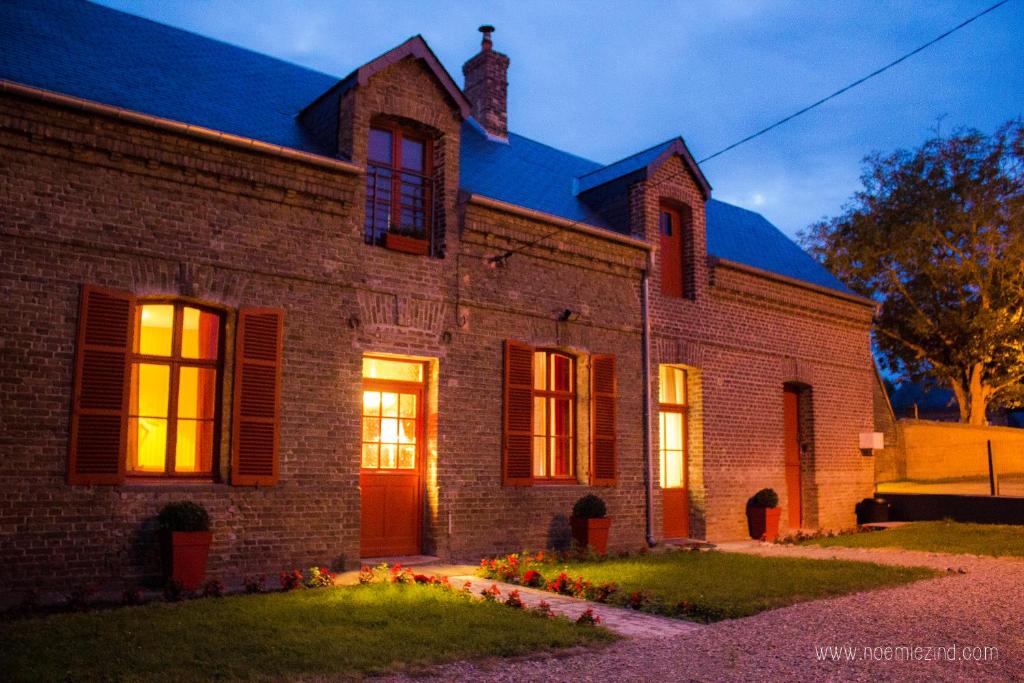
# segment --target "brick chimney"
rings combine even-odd
[[[510,60],[508,56],[493,50],[491,34],[495,30],[493,26],[485,25],[478,29],[483,35],[481,51],[463,65],[463,72],[465,81],[464,92],[471,104],[473,117],[493,136],[504,138],[508,137],[507,114],[507,72]]]

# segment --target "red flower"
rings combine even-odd
[[[543,583],[543,576],[537,571],[531,569],[524,573],[521,581],[522,585],[530,587],[540,587]]]

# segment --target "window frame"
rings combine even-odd
[[[558,400],[568,400],[570,412],[568,423],[570,432],[569,436],[560,436],[549,434],[550,420],[545,420],[543,433],[539,433],[535,419],[534,422],[531,448],[535,450],[537,438],[544,438],[544,459],[546,476],[536,475],[531,465],[531,479],[534,483],[551,484],[579,483],[577,458],[578,454],[578,430],[577,426],[578,412],[578,357],[560,349],[548,348],[534,348],[534,366],[536,370],[536,354],[545,353],[545,386],[551,375],[554,357],[566,358],[570,364],[569,391],[563,391],[550,388],[540,389],[536,388],[537,381],[535,375],[532,395],[534,406],[532,414],[536,415],[535,407],[537,398],[545,398],[545,415],[547,416],[551,406]],[[568,473],[561,475],[553,475],[555,454],[551,450],[552,439],[568,441]],[[536,464],[537,452],[533,451],[533,464]]]
[[[406,125],[390,121],[377,121],[370,124],[367,136],[367,154],[366,159],[367,175],[366,184],[367,202],[370,202],[371,182],[376,188],[375,175],[371,175],[372,167],[388,169],[391,173],[388,224],[382,229],[375,225],[376,212],[375,206],[383,203],[374,199],[374,205],[365,207],[364,226],[364,242],[378,246],[395,225],[401,229],[402,197],[402,173],[416,175],[424,180],[423,222],[423,239],[429,242],[433,231],[434,172],[433,139],[429,134],[417,131]],[[369,158],[369,137],[374,129],[389,132],[391,136],[391,158],[390,167]],[[405,139],[421,143],[424,150],[423,171],[403,170],[401,154],[402,144]]]
[[[167,425],[167,442],[165,446],[164,472],[141,472],[132,470],[130,460],[132,456],[129,449],[125,448],[125,478],[132,481],[156,481],[177,480],[209,482],[219,480],[224,401],[223,390],[226,342],[225,338],[226,312],[220,308],[178,297],[152,297],[135,299],[132,316],[132,348],[128,355],[127,409],[125,416],[129,423],[132,418],[130,377],[136,365],[141,364],[163,365],[170,367]],[[175,472],[177,451],[178,393],[181,367],[191,367],[215,370],[214,386],[215,398],[213,425],[213,446],[209,472]],[[182,334],[185,308],[193,308],[216,316],[218,321],[217,359],[182,358],[181,353]],[[171,354],[167,356],[140,353],[134,350],[134,346],[139,343],[141,316],[144,306],[173,305],[173,312]]]
[[[689,392],[689,372],[685,367],[669,364],[659,365],[659,400],[658,405],[659,415],[659,442],[658,446],[659,462],[659,483],[661,489],[688,489],[689,423],[690,401]],[[666,486],[666,462],[665,453],[669,450],[665,448],[662,420],[660,416],[663,413],[681,414],[682,432],[681,436],[682,446],[681,453],[683,469],[681,486]],[[667,403],[661,401],[662,386],[661,377],[661,367],[666,367],[683,372],[683,392],[682,403]]]
[[[420,367],[421,378],[419,382],[391,379],[373,378],[362,376],[360,395],[359,469],[361,474],[366,473],[387,475],[394,474],[422,473],[426,452],[427,419],[428,415],[426,406],[429,370],[427,361],[372,354],[363,354],[362,359],[376,359],[410,364]],[[362,398],[367,391],[415,394],[417,402],[415,419],[416,425],[415,462],[414,468],[380,468],[378,451],[378,466],[374,468],[363,467],[362,458],[363,444],[376,442],[379,447],[383,441],[371,442],[366,441],[363,426],[363,420],[371,416],[366,416]],[[395,419],[402,420],[400,410]],[[385,419],[380,414],[377,419]]]

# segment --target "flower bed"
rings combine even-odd
[[[591,559],[558,555],[519,553],[482,561],[478,572],[481,577],[541,588],[559,594],[660,615],[702,622],[710,622],[741,617],[806,600],[900,584],[932,576],[934,572],[919,568],[881,566],[863,562],[790,558],[769,558],[713,551],[677,550],[623,557]]]
[[[359,583],[364,585],[378,583],[407,584],[413,583],[434,586],[448,592],[457,592],[467,595],[472,595],[472,584],[467,580],[457,589],[450,582],[448,576],[426,575],[414,573],[412,569],[396,564],[391,566],[383,563],[374,567],[364,566],[360,570]],[[548,603],[541,601],[534,609],[527,609],[518,590],[513,590],[503,597],[500,589],[495,583],[479,592],[484,601],[502,604],[512,609],[525,610],[544,618],[556,618]],[[580,625],[598,625],[601,619],[589,609],[575,621]],[[505,566],[500,569],[503,576],[512,576],[512,570]],[[517,554],[511,563],[516,564],[519,559]],[[517,583],[521,577],[516,576]],[[495,571],[499,571],[496,564]]]

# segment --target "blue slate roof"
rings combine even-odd
[[[335,156],[330,144],[301,123],[298,114],[342,79],[222,42],[79,0],[3,0],[0,4],[0,78],[119,107],[313,153]],[[575,194],[646,166],[675,141],[669,141],[606,166],[511,133],[507,143],[491,140],[471,118],[463,125],[460,185],[469,192],[612,230],[617,228]],[[711,199],[707,205],[708,250],[712,255],[847,293],[846,287],[759,214]]]
[[[724,259],[737,262],[806,282],[846,293],[853,293],[827,269],[805,252],[775,226],[758,213],[720,201],[712,199],[706,203],[707,247],[709,253]]]

